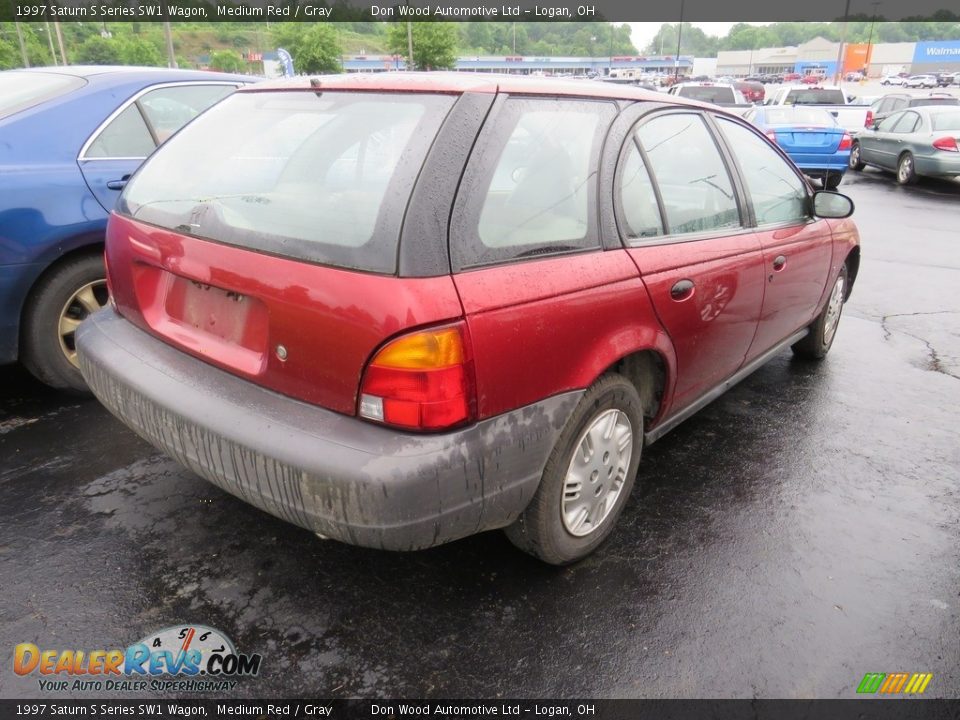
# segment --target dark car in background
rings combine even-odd
[[[41,382],[63,389],[82,390],[86,387],[77,366],[74,338],[76,327],[88,315],[106,304],[108,295],[102,257],[106,221],[125,182],[147,156],[186,123],[237,88],[258,78],[209,72],[147,68],[98,66],[42,68],[0,72],[0,364],[20,360]]]
[[[121,420],[201,476],[263,510],[326,537],[380,549],[415,550],[499,527],[522,549],[550,563],[569,563],[590,554],[610,533],[634,485],[642,450],[783,349],[812,360],[827,355],[860,262],[852,202],[840,194],[815,191],[780,149],[740,117],[713,106],[619,85],[504,76],[382,73],[294,79],[240,90],[197,119],[148,160],[127,186],[109,223],[106,251],[114,303],[82,324],[77,334],[81,368],[96,396]]]
[[[895,172],[897,181],[901,185],[913,184],[922,176],[952,179],[960,176],[960,107],[938,105],[915,107],[890,115],[875,128],[868,128],[859,133],[853,144],[849,160],[850,169],[859,171],[868,165]]]

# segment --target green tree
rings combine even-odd
[[[342,50],[336,30],[326,22],[310,26],[305,31],[299,24],[289,23],[278,29],[274,36],[277,43],[291,54],[296,72],[310,74],[337,73],[341,71],[341,60]]]
[[[228,49],[215,52],[211,54],[210,63],[211,69],[226,72],[236,73],[245,70],[246,66],[244,61],[240,54],[233,50]]]
[[[117,43],[99,35],[92,35],[82,43],[72,56],[80,63],[92,65],[115,65],[120,63],[120,49]]]
[[[157,45],[142,37],[124,37],[118,40],[119,48],[119,62],[125,65],[162,67],[167,65],[164,55]]]
[[[426,70],[451,69],[455,67],[457,52],[457,31],[455,23],[439,22],[412,22],[413,56],[411,69]],[[405,56],[408,52],[407,22],[390,23],[387,33],[387,42],[390,52]],[[518,35],[518,53],[520,51]]]
[[[22,64],[22,59],[19,48],[15,39],[11,42],[0,37],[0,70],[20,67]]]

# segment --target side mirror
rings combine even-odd
[[[854,211],[854,203],[849,197],[840,193],[828,191],[816,191],[813,196],[813,214],[817,217],[821,218],[838,219],[846,218],[852,215]]]

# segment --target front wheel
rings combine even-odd
[[[548,563],[562,565],[584,558],[596,549],[610,534],[631,492],[637,472],[643,443],[643,415],[640,398],[634,384],[619,374],[608,374],[596,381],[584,394],[565,426],[545,466],[539,487],[525,511],[505,532],[514,545]]]
[[[847,270],[845,264],[835,281],[826,306],[809,327],[809,331],[807,335],[792,346],[793,353],[799,357],[814,360],[822,359],[829,352],[835,337],[844,302],[846,298],[847,284]]]
[[[852,145],[848,163],[851,170],[860,171],[864,169],[865,165],[862,161],[860,144],[856,142]]]
[[[911,185],[916,183],[917,179],[914,158],[911,153],[907,152],[900,157],[897,168],[897,180],[900,185]]]

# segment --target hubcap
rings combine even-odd
[[[860,149],[858,145],[855,145],[851,151],[850,159],[849,163],[851,167],[855,167],[859,162]]]
[[[906,181],[910,176],[912,169],[912,161],[909,156],[905,156],[901,162],[900,167],[899,174],[901,181]]]
[[[568,467],[561,500],[561,513],[565,529],[574,536],[583,537],[593,532],[601,525],[615,505],[625,484],[633,450],[633,427],[627,415],[619,410],[610,408],[594,418],[578,439],[576,449]]]
[[[58,336],[61,349],[69,362],[79,368],[75,344],[75,332],[78,326],[86,317],[104,307],[108,301],[107,285],[105,280],[97,280],[83,286],[69,298],[61,311],[58,324]]]
[[[844,279],[841,275],[837,280],[831,294],[828,304],[823,333],[823,342],[825,346],[830,344],[836,331],[843,303],[844,283]]]

